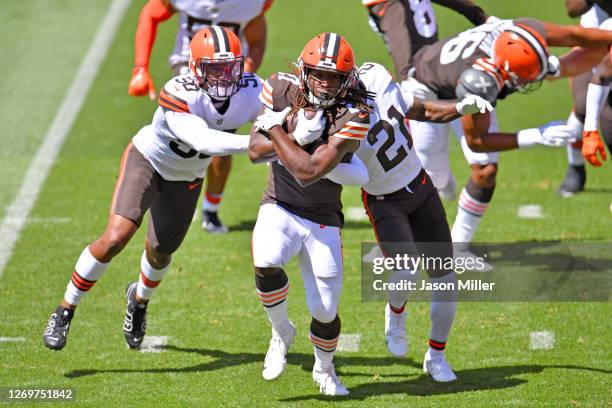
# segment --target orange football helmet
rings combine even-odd
[[[317,107],[325,107],[332,106],[338,103],[347,88],[352,84],[356,77],[355,60],[353,50],[344,37],[336,33],[324,32],[307,42],[302,51],[298,60],[303,90],[311,104]]]
[[[528,88],[528,84],[538,83],[548,74],[549,70],[548,62],[549,56],[548,48],[546,43],[539,33],[529,27],[523,25],[517,24],[505,28],[496,40],[493,46],[494,60],[495,64],[499,67],[500,73],[505,81],[511,88],[521,90]]]
[[[238,91],[244,68],[244,60],[240,41],[236,34],[226,28],[218,26],[211,26],[202,29],[195,34],[190,44],[189,68],[201,89],[215,99],[225,99],[233,95]]]

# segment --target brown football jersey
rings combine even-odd
[[[482,70],[491,69],[491,74],[494,75],[494,68],[491,62],[493,55],[493,44],[500,34],[508,25],[519,24],[527,26],[535,30],[546,40],[546,31],[541,21],[525,18],[514,20],[501,20],[481,25],[430,45],[423,47],[415,56],[414,62],[415,72],[415,78],[437,94],[439,99],[456,99],[456,89],[461,74],[467,69],[476,65]],[[506,95],[512,91],[501,85],[499,94]]]
[[[341,227],[343,223],[341,196],[342,186],[324,178],[310,185],[302,185],[279,161],[271,163],[268,181],[268,185],[263,197],[262,203],[274,203],[301,217],[320,224]],[[326,143],[330,136],[356,140],[363,140],[369,128],[369,114],[351,106],[341,105],[333,108],[336,112],[333,120],[327,118],[323,134],[320,140],[303,148],[310,153],[322,143]],[[295,75],[283,73],[276,73],[266,80],[259,99],[269,108],[275,111],[281,111],[287,107],[292,106],[300,90],[300,79]]]

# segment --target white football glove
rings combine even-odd
[[[555,78],[559,78],[561,74],[561,68],[560,63],[561,65],[559,58],[553,55],[552,55],[548,57],[548,70],[547,75],[552,77]]]
[[[287,115],[291,109],[291,107],[286,107],[285,109],[279,112],[275,112],[268,108],[265,109],[264,113],[260,114],[254,123],[254,126],[259,130],[268,131],[275,126],[282,125]]]
[[[484,113],[493,111],[493,106],[487,101],[481,97],[476,95],[468,95],[455,105],[457,110],[461,115],[469,115],[477,113]]]
[[[294,139],[301,147],[311,143],[320,138],[324,130],[326,121],[323,117],[324,110],[317,110],[314,117],[311,119],[306,118],[304,109],[300,109],[297,113],[297,123],[292,135]]]
[[[552,121],[539,128],[533,128],[521,130],[517,134],[517,140],[519,148],[523,148],[532,146],[538,144],[554,147],[564,146],[573,143],[577,140],[572,128],[562,121]]]

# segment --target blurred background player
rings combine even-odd
[[[612,1],[570,0],[566,0],[566,7],[569,17],[580,17],[580,26],[588,28],[598,28],[612,15]],[[563,181],[559,188],[559,194],[563,197],[570,197],[584,190],[586,179],[586,170],[582,153],[582,140],[567,146],[568,167]],[[572,127],[577,139],[581,138],[584,128],[586,111],[587,89],[593,73],[589,71],[570,79],[574,107],[566,123]],[[601,112],[602,125],[612,127],[612,109],[607,103]]]
[[[217,26],[212,26],[199,31],[191,42],[190,73],[172,78],[160,92],[159,103],[151,124],[142,128],[125,149],[111,206],[107,227],[103,234],[83,250],[77,262],[62,301],[50,318],[43,335],[45,346],[58,351],[65,346],[71,321],[78,304],[107,269],[112,259],[122,251],[140,226],[145,213],[149,211],[146,245],[141,258],[139,280],[129,285],[126,293],[127,303],[124,325],[125,340],[130,348],[139,348],[145,335],[147,303],[168,270],[173,253],[178,249],[192,221],[206,169],[212,160],[212,156],[243,153],[247,151],[249,137],[231,134],[221,130],[234,129],[254,120],[262,106],[258,99],[262,84],[254,73],[243,75],[243,58],[239,39],[231,30]],[[220,112],[214,101],[217,96],[225,97],[224,110]]]
[[[360,144],[357,154],[367,167],[369,178],[362,191],[363,203],[374,229],[377,241],[386,257],[422,254],[431,259],[449,259],[454,257],[450,231],[444,208],[432,182],[423,168],[414,149],[410,131],[406,126],[405,118],[436,122],[447,122],[462,115],[491,110],[493,106],[476,95],[468,96],[457,104],[437,101],[403,100],[411,94],[402,95],[401,90],[384,67],[375,63],[365,63],[358,69],[358,77],[368,91],[376,95],[370,105],[374,108],[370,114],[370,130],[367,136]],[[431,325],[428,350],[424,357],[422,369],[436,381],[447,382],[456,380],[456,376],[446,361],[445,349],[456,311],[456,291],[433,291],[431,295],[430,313]],[[404,357],[408,350],[406,331],[407,314],[405,307],[408,297],[408,290],[388,290],[388,304],[385,308],[385,339],[388,351],[396,357]],[[456,276],[452,268],[439,268],[427,270],[430,282],[437,284],[456,284]],[[417,281],[418,270],[394,270],[389,282]]]
[[[571,62],[578,53],[601,59],[612,37],[612,33],[601,30],[559,25],[531,19],[497,20],[474,28],[422,48],[414,57],[414,71],[409,79],[409,89],[416,97],[428,100],[443,99],[454,99],[470,94],[478,95],[493,103],[515,92],[528,92],[535,89],[546,76],[560,77],[579,73],[579,67]],[[527,147],[537,144],[556,146],[570,143],[574,137],[567,126],[549,124],[543,128],[526,129],[516,133],[501,133],[497,131],[495,116],[494,112],[465,116],[452,124],[472,173],[459,197],[458,210],[452,231],[456,251],[463,257],[473,257],[468,247],[493,196],[497,171],[498,151]],[[455,198],[455,185],[449,163],[448,141],[450,126],[446,125],[410,121],[416,149],[423,165],[444,198]],[[577,50],[561,60],[549,55],[548,46],[577,46],[590,48]]]
[[[186,72],[189,55],[189,44],[194,34],[199,30],[207,26],[214,25],[222,26],[231,30],[240,38],[245,56],[244,67],[245,72],[255,72],[261,64],[266,46],[267,30],[265,15],[273,0],[226,0],[222,1],[212,0],[149,0],[141,11],[135,37],[135,62],[129,86],[129,94],[133,96],[149,95],[151,99],[155,99],[155,87],[148,68],[152,49],[159,23],[168,20],[174,13],[179,12],[179,29],[176,36],[175,47],[169,61],[175,75]],[[214,233],[225,233],[229,229],[219,220],[218,211],[231,167],[231,156],[214,157],[208,169],[205,192],[202,203],[202,226],[206,231]]]
[[[470,0],[362,0],[362,4],[368,8],[370,25],[372,29],[383,37],[393,61],[397,81],[401,83],[403,90],[407,85],[408,74],[414,55],[424,46],[438,41],[438,28],[435,13],[431,3],[436,3],[459,12],[475,25],[484,24],[488,18],[484,11]]]

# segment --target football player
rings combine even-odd
[[[358,69],[358,76],[368,91],[377,94],[372,104],[373,110],[370,114],[370,129],[366,137],[360,144],[357,155],[367,167],[369,178],[362,191],[363,204],[374,228],[376,238],[384,256],[393,257],[398,254],[424,254],[429,257],[443,259],[454,257],[451,236],[443,205],[431,180],[423,168],[414,148],[411,134],[405,123],[405,117],[422,121],[447,122],[462,115],[492,110],[492,106],[476,96],[469,96],[458,103],[422,101],[411,98],[405,102],[401,90],[383,66],[373,63],[365,63]],[[428,350],[424,357],[423,368],[435,381],[448,382],[457,378],[446,361],[444,351],[456,310],[456,293],[452,291],[433,291],[430,308],[431,328]],[[404,308],[408,297],[408,291],[389,291],[385,312],[385,337],[388,351],[396,357],[404,357],[407,352],[406,323],[407,313]],[[453,269],[427,270],[431,282],[442,284],[457,282]],[[416,270],[395,270],[390,281],[415,281],[418,276]]]
[[[475,25],[484,24],[489,18],[484,11],[470,0],[362,0],[362,4],[367,7],[369,14],[369,22],[372,29],[383,37],[393,61],[397,80],[401,83],[403,88],[407,86],[408,73],[414,56],[423,46],[435,43],[438,39],[437,22],[432,2],[452,9],[462,14]]]
[[[138,348],[143,340],[146,327],[146,313],[148,301],[168,270],[172,255],[179,247],[191,223],[206,170],[213,156],[243,153],[247,151],[249,136],[231,134],[235,129],[255,119],[261,108],[258,96],[261,89],[260,79],[253,73],[243,74],[244,60],[239,39],[231,30],[217,26],[211,26],[198,32],[190,42],[190,73],[172,78],[161,90],[152,123],[142,128],[133,138],[123,153],[118,179],[111,205],[108,223],[105,232],[83,250],[73,271],[62,301],[50,318],[43,335],[44,344],[51,349],[60,350],[65,346],[69,329],[76,307],[107,269],[112,259],[121,252],[140,226],[145,213],[149,210],[146,246],[141,258],[139,280],[129,285],[126,292],[127,304],[123,330],[129,348]]]
[[[586,179],[586,170],[581,150],[583,145],[581,140],[567,146],[568,167],[564,179],[559,188],[559,194],[563,197],[570,197],[584,190]],[[596,28],[609,18],[612,12],[612,3],[608,1],[566,0],[567,13],[571,17],[580,17],[580,25],[589,28]],[[566,122],[572,127],[577,139],[581,139],[583,133],[585,122],[587,94],[587,89],[593,73],[589,71],[571,79],[571,85],[574,108]],[[601,113],[603,127],[609,127],[608,123],[612,118],[612,108],[605,106]]]
[[[180,12],[180,26],[176,36],[175,47],[169,61],[175,75],[186,72],[189,58],[189,43],[195,33],[202,28],[215,24],[231,30],[241,39],[245,60],[245,72],[256,72],[262,61],[266,45],[267,28],[265,14],[271,5],[273,0],[251,0],[246,2],[238,0],[226,0],[222,2],[213,0],[149,0],[142,9],[135,37],[135,63],[129,85],[129,94],[135,96],[149,95],[153,100],[155,96],[155,87],[148,68],[151,53],[158,25],[176,13]],[[202,229],[212,233],[225,233],[229,229],[219,220],[218,211],[231,167],[231,156],[216,156],[208,168],[205,193],[202,202]]]
[[[423,48],[414,56],[414,69],[409,80],[410,88],[417,97],[428,100],[451,99],[469,94],[479,95],[493,103],[517,91],[526,92],[532,90],[547,76],[568,76],[578,74],[587,67],[572,62],[579,55],[600,61],[612,39],[612,33],[602,30],[553,24],[532,19],[500,20],[485,24]],[[493,196],[497,171],[498,151],[527,147],[537,144],[557,146],[571,142],[575,137],[568,126],[548,125],[541,128],[526,129],[516,133],[501,133],[497,131],[494,112],[464,116],[452,125],[460,141],[464,155],[471,168],[471,174],[459,197],[458,212],[452,230],[452,236],[456,251],[466,258],[473,256],[469,251],[468,246]],[[417,153],[423,165],[444,198],[453,198],[455,194],[455,183],[449,167],[448,144],[449,125],[410,121]],[[560,60],[549,55],[548,46],[582,46]]]
[[[343,37],[334,33],[323,33],[306,43],[299,60],[299,76],[283,73],[274,74],[264,84],[261,99],[271,112],[261,115],[256,124],[270,139],[253,130],[249,151],[252,161],[260,161],[275,153],[279,160],[272,162],[268,185],[253,234],[253,253],[258,294],[272,325],[272,335],[262,374],[267,381],[281,376],[285,367],[287,353],[296,331],[287,314],[288,278],[282,267],[294,256],[298,254],[309,309],[311,314],[310,338],[314,346],[315,360],[313,378],[324,395],[347,395],[348,391],[337,378],[333,364],[333,358],[340,334],[340,320],[338,316],[338,302],[342,284],[342,262],[340,232],[343,222],[340,198],[341,184],[364,184],[367,180],[355,180],[350,171],[340,171],[344,166],[340,161],[346,153],[355,151],[371,127],[369,102],[372,95],[357,78],[352,49]],[[420,103],[419,119],[452,117],[458,116],[455,104],[423,108]],[[486,101],[476,97],[470,97],[460,105],[462,109],[486,109]],[[298,119],[294,129],[283,118],[294,111]],[[403,111],[401,107],[397,113],[403,121]]]

